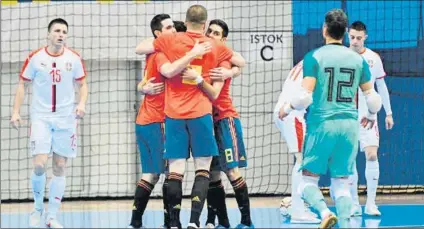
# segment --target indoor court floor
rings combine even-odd
[[[131,217],[131,211],[132,201],[128,200],[106,200],[104,201],[69,201],[63,203],[61,211],[58,215],[59,220],[63,224],[65,228],[126,228]],[[384,197],[378,197],[378,201],[379,208],[382,213],[382,217],[370,217],[366,216],[353,218],[352,223],[352,228],[403,228],[424,227],[424,196],[420,195],[411,196]],[[252,219],[256,228],[317,228],[318,224],[290,224],[289,221],[281,216],[279,211],[280,197],[251,198],[251,207]],[[33,207],[32,203],[22,203],[18,204],[1,204],[1,228],[28,228],[28,220],[29,214]],[[159,228],[163,223],[162,201],[159,199],[154,199],[150,201],[143,219],[144,226],[147,228]],[[234,198],[227,198],[227,205],[229,209],[229,216],[231,225],[235,227],[239,223],[240,215]],[[189,218],[189,209],[190,204],[189,199],[184,199],[183,204],[183,209],[181,213],[181,219],[183,227],[187,225]],[[202,215],[201,221],[203,225],[206,218],[206,207]]]

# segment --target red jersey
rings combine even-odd
[[[212,39],[205,36],[199,33],[185,32],[187,33],[176,33],[163,35],[154,40],[155,51],[164,53],[171,63],[182,57],[193,48],[196,39],[201,43],[208,41],[212,43],[212,51],[193,60],[189,65],[198,71],[203,77],[205,81],[210,83],[209,71],[218,66],[221,62],[230,60],[232,56],[232,51],[224,45],[220,44]],[[176,119],[188,119],[200,117],[212,113],[212,104],[208,97],[197,87],[196,82],[191,82],[183,81],[180,73],[172,78],[166,80],[165,93],[165,113],[168,117]]]
[[[231,78],[226,80],[225,80],[224,84],[218,97],[213,103],[214,109],[214,121],[218,121],[225,118],[231,117],[235,118],[239,118],[239,115],[233,105],[230,93]]]
[[[165,100],[164,92],[154,95],[150,95],[146,94],[139,109],[136,120],[136,123],[140,125],[145,125],[158,122],[164,122],[165,117],[164,110],[164,98]],[[155,77],[154,83],[159,83],[165,81],[164,77],[160,74],[160,67],[169,61],[163,53],[154,53],[146,56],[146,62],[144,75],[143,82],[148,82],[146,81],[154,77]]]

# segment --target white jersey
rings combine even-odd
[[[31,53],[25,61],[20,75],[21,79],[28,81],[32,81],[32,90],[31,117],[64,117],[73,114],[75,103],[75,91],[74,86],[75,80],[81,80],[85,78],[86,74],[85,68],[81,58],[77,53],[65,47],[63,53],[59,55],[53,55],[47,52],[47,47],[43,47]]]
[[[284,83],[276,107],[275,105],[274,113],[278,114],[279,111],[282,106],[292,100],[293,96],[297,94],[296,92],[300,90],[301,88],[303,77],[303,60],[293,67],[286,79]],[[289,115],[293,115],[301,117],[303,117],[306,112],[305,108],[304,110],[297,111],[299,110],[293,110]]]
[[[362,57],[366,60],[369,66],[371,74],[371,82],[374,87],[374,85],[376,80],[382,78],[386,76],[386,74],[383,67],[382,61],[379,55],[370,49],[366,48],[365,47],[365,52],[361,53]],[[362,91],[358,89],[358,110],[359,114],[358,118],[360,119],[361,118],[367,113],[368,109],[366,103],[365,96],[364,96]]]
[[[303,60],[297,64],[297,65],[293,67],[286,79],[283,86],[282,91],[280,95],[276,106],[274,110],[274,122],[279,130],[280,130],[289,150],[289,152],[293,153],[297,152],[301,152],[303,144],[306,127],[304,116],[307,110],[293,110],[283,121],[278,118],[279,111],[282,106],[292,100],[293,96],[297,94],[296,92],[300,90],[303,78]]]

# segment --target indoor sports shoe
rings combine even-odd
[[[332,213],[330,214],[326,217],[323,219],[322,220],[319,228],[332,228],[335,224],[336,226],[337,221],[337,217],[333,214],[335,213]]]
[[[189,223],[187,227],[187,229],[196,229],[199,227],[194,223]]]
[[[354,204],[352,207],[351,213],[351,217],[357,217],[362,215],[362,209],[360,205]]]
[[[221,225],[219,224],[214,228],[221,229],[226,229],[228,228]],[[228,227],[229,228],[232,228],[230,227],[232,226]]]
[[[255,228],[253,224],[252,224],[249,226],[243,224],[239,224],[235,227],[239,229],[247,228],[245,229],[249,228],[251,229]]]
[[[314,216],[306,213],[307,212],[301,213],[303,212],[298,212],[300,213],[296,213],[292,214],[290,219],[290,223],[295,224],[318,224],[322,221],[321,220]]]
[[[211,223],[209,223],[205,225],[205,228],[210,229],[215,228],[215,225]]]
[[[32,228],[39,228],[41,225],[41,220],[43,211],[39,211],[34,209],[34,210],[30,215],[29,222],[29,226]]]
[[[377,206],[375,204],[373,205],[366,205],[365,208],[365,214],[372,216],[381,216],[381,212],[379,211]]]
[[[59,222],[57,219],[53,218],[49,218],[46,222],[46,226],[49,228],[64,228]]]

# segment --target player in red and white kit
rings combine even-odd
[[[383,67],[382,61],[379,55],[370,49],[365,47],[364,43],[367,37],[366,25],[360,21],[356,21],[350,26],[349,31],[350,48],[362,55],[369,65],[371,73],[371,83],[376,85],[377,90],[381,97],[386,116],[385,121],[386,129],[390,130],[394,125],[388,89],[384,80],[386,74]],[[367,183],[367,199],[365,207],[365,214],[376,216],[380,216],[381,214],[377,207],[375,202],[379,176],[379,166],[377,154],[379,143],[379,131],[377,121],[372,129],[364,128],[358,121],[358,128],[360,128],[359,142],[361,152],[365,152],[366,158],[366,162],[365,175]],[[358,216],[362,214],[362,210],[359,204],[357,189],[358,181],[358,176],[355,165],[354,175],[350,176],[351,192],[353,199],[352,216]],[[360,89],[358,95],[358,105],[359,119],[365,116],[368,109],[365,97]]]
[[[297,65],[293,67],[285,81],[277,103],[274,110],[274,122],[281,133],[287,144],[289,152],[295,155],[295,164],[292,171],[292,179],[291,194],[292,202],[289,211],[291,223],[318,223],[322,222],[318,219],[316,214],[312,212],[306,207],[297,190],[302,179],[302,174],[299,170],[302,160],[302,152],[304,137],[306,129],[304,117],[306,111],[304,110],[299,111],[295,110],[288,115],[288,116],[281,120],[279,116],[280,109],[288,102],[289,102],[297,90],[300,90],[303,77],[303,61],[300,61]]]
[[[48,26],[48,45],[30,53],[23,65],[14,103],[11,123],[16,129],[20,120],[20,107],[23,101],[27,83],[32,82],[32,97],[30,117],[31,123],[30,148],[33,158],[33,164],[34,168],[31,179],[35,205],[29,221],[30,227],[40,227],[44,208],[43,202],[46,182],[46,164],[49,156],[53,156],[53,175],[51,179],[48,208],[45,224],[51,228],[63,228],[56,218],[66,186],[65,173],[67,158],[75,158],[77,154],[77,119],[84,115],[88,92],[87,85],[85,80],[86,74],[85,68],[80,55],[65,46],[68,30],[68,24],[64,19],[58,18],[51,21]],[[80,99],[78,104],[75,108],[75,83],[79,84]]]

